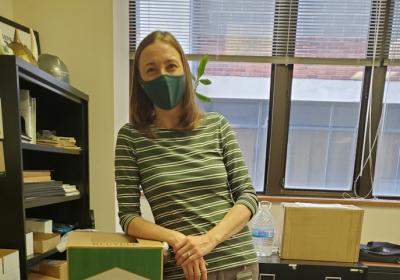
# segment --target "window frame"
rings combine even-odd
[[[378,130],[379,121],[382,113],[382,104],[385,90],[387,65],[400,65],[400,59],[389,60],[389,48],[391,39],[392,21],[394,5],[394,0],[385,0],[384,21],[378,22],[376,16],[371,15],[369,24],[367,59],[337,58],[316,58],[294,57],[295,49],[297,19],[293,22],[293,18],[298,19],[298,6],[292,8],[290,13],[278,13],[277,9],[285,5],[292,5],[299,2],[290,0],[276,0],[275,7],[273,42],[272,56],[246,56],[224,55],[208,55],[210,61],[236,62],[267,63],[271,64],[271,70],[268,127],[266,149],[265,180],[263,192],[258,192],[259,195],[278,196],[320,197],[331,198],[354,197],[355,191],[360,196],[367,198],[372,198],[371,186],[371,176],[369,168],[365,168],[359,179],[353,186],[353,190],[349,191],[311,190],[302,190],[284,189],[284,183],[289,129],[291,98],[294,64],[348,65],[364,66],[364,76],[362,82],[361,102],[360,106],[356,152],[354,165],[353,183],[360,171],[365,136],[369,134],[369,126],[371,130],[371,138],[374,139]],[[374,52],[374,37],[378,37],[381,43],[376,51],[375,62],[368,54]],[[372,170],[375,170],[377,145],[373,147],[371,159]],[[371,98],[371,124],[367,125],[368,98]],[[188,60],[199,60],[203,54],[187,54]],[[287,38],[287,45],[276,44],[278,38]],[[384,197],[389,200],[400,200],[400,193],[398,197]],[[368,145],[364,146],[364,155],[369,155]],[[378,0],[370,0],[375,10]],[[282,21],[283,17],[291,17],[291,21]],[[282,26],[282,22],[290,22],[290,25]],[[130,0],[130,4],[136,5],[136,0]],[[374,30],[384,30],[376,35]],[[370,96],[370,86],[372,82],[372,93]],[[132,60],[135,55],[131,53],[130,57]],[[379,29],[374,25],[377,21]]]

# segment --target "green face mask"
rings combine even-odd
[[[168,75],[162,75],[151,81],[141,81],[142,86],[147,95],[153,103],[155,105],[160,108],[165,110],[169,110],[173,108],[178,105],[181,101],[184,95],[186,87],[185,75],[176,76]]]

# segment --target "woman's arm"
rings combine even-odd
[[[235,204],[218,224],[208,232],[205,234],[197,236],[187,236],[176,243],[176,247],[177,251],[176,256],[177,264],[184,266],[195,259],[200,258],[206,255],[214,249],[219,244],[230,238],[232,236],[237,233],[248,223],[251,213],[247,207],[241,204]]]
[[[176,255],[177,263],[183,265],[197,258],[202,257],[212,251],[216,246],[229,238],[242,229],[256,212],[258,203],[256,193],[252,184],[237,141],[234,133],[228,121],[221,115],[220,122],[220,139],[222,148],[223,160],[228,176],[228,184],[235,204],[220,222],[206,234],[198,236],[189,236],[177,243],[178,251]]]
[[[173,248],[177,242],[185,237],[185,235],[176,231],[165,228],[161,226],[155,224],[141,217],[136,217],[130,222],[127,230],[127,234],[135,237],[140,238],[167,242]]]

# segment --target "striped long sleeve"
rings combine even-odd
[[[223,160],[227,171],[229,188],[236,203],[245,205],[252,212],[252,216],[256,213],[258,204],[257,196],[248,173],[248,170],[244,162],[242,154],[234,132],[229,123],[222,115],[221,118],[221,124],[220,128],[223,147]]]
[[[118,134],[115,152],[115,178],[116,182],[117,198],[119,210],[118,214],[120,219],[120,223],[123,230],[127,233],[129,223],[137,216],[141,216],[140,209],[140,202],[139,175],[135,152],[132,140],[129,136],[129,126],[127,125],[121,128]]]

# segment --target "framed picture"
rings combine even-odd
[[[1,30],[3,34],[3,38],[6,44],[8,44],[13,41],[15,29],[19,29],[21,43],[26,46],[31,50],[31,41],[29,28],[1,16],[0,17],[0,30]],[[39,55],[41,54],[40,44],[39,37],[39,33],[36,31],[34,31],[35,36]]]

